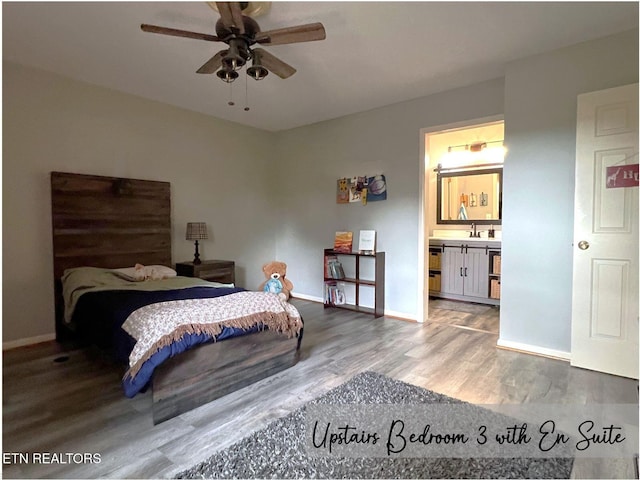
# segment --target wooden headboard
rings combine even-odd
[[[170,183],[164,182],[57,172],[51,172],[52,227],[54,279],[56,302],[56,335],[60,340],[63,308],[60,279],[65,269],[81,266],[91,266],[107,268],[131,267],[138,263],[147,265],[156,264],[171,266],[171,213]]]

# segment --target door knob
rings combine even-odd
[[[584,250],[588,249],[589,247],[590,246],[588,241],[583,240],[578,243],[578,247],[579,249]]]

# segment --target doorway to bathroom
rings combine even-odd
[[[423,318],[432,322],[443,323],[466,329],[498,334],[501,275],[502,205],[502,171],[505,154],[503,116],[498,116],[422,130],[422,199],[420,248],[422,254],[421,271],[423,302]]]

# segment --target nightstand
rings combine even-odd
[[[219,260],[206,260],[195,266],[193,262],[181,262],[176,264],[176,271],[179,276],[195,277],[210,281],[222,283],[235,283],[235,264],[233,261]]]

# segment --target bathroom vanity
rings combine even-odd
[[[437,235],[429,238],[429,296],[496,305],[500,304],[501,262],[501,240],[497,238],[458,237],[451,235]]]

